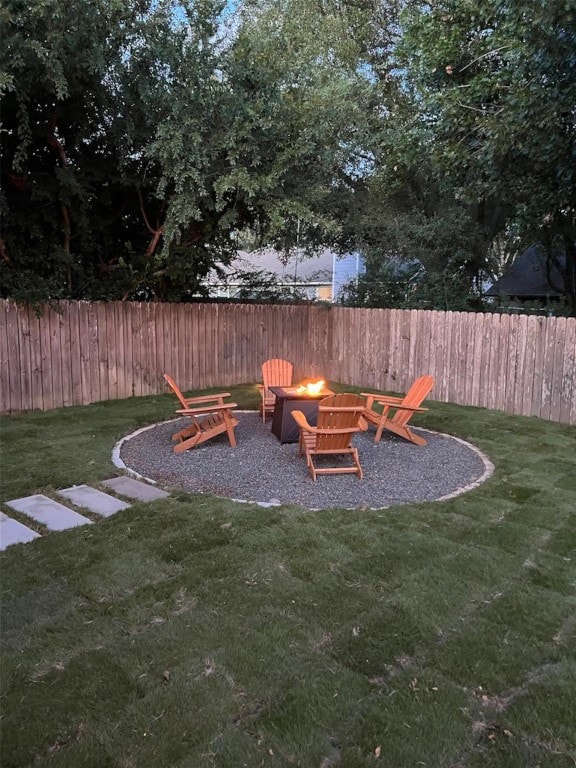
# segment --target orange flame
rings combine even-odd
[[[320,381],[303,384],[297,387],[297,392],[301,394],[305,393],[309,395],[317,395],[321,393],[324,387],[326,382],[323,380],[318,380]]]

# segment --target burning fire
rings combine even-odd
[[[297,392],[301,394],[305,393],[309,395],[317,395],[322,392],[326,382],[324,380],[320,380],[315,382],[310,382],[306,384],[299,385],[297,388]]]

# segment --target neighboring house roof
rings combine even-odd
[[[546,256],[542,247],[538,245],[533,245],[524,251],[504,273],[483,295],[488,296],[506,295],[512,298],[535,299],[543,299],[547,297],[558,297],[562,295],[548,282],[546,264]],[[554,263],[551,268],[551,279],[555,286],[563,286],[563,278]],[[565,257],[561,256],[559,261],[564,262]]]

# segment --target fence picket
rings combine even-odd
[[[561,423],[576,424],[576,318],[569,318],[566,325],[565,352],[563,363],[562,380],[560,394],[560,409],[559,420]]]
[[[40,331],[40,349],[43,385],[42,390],[44,403],[44,407],[48,412],[62,404],[59,401],[60,393],[55,392],[54,387],[54,381],[52,377],[52,370],[53,366],[52,351],[50,332],[50,320],[53,310],[49,309],[40,319],[39,327]],[[77,404],[83,403],[81,397]]]
[[[30,306],[23,304],[17,305],[18,328],[20,357],[20,376],[21,396],[23,402],[30,402],[32,399],[31,351],[30,336],[29,314]]]
[[[8,332],[8,327],[7,318],[9,310],[9,306],[7,302],[0,303],[0,401],[2,405],[2,410],[9,411],[11,402],[10,398],[11,394],[9,365]]]
[[[521,403],[517,412],[523,415],[529,416],[532,415],[533,387],[534,389],[536,339],[539,333],[538,317],[529,315],[526,319],[526,331],[525,354],[524,373],[521,388]]]
[[[565,355],[565,344],[567,332],[567,319],[561,316],[553,323],[555,331],[555,339],[553,347],[553,362],[552,377],[550,389],[551,394],[550,401],[550,412],[549,419],[553,421],[559,421],[561,410],[561,397],[563,378],[563,370]]]
[[[91,363],[91,358],[94,352],[92,344],[90,342],[90,330],[88,312],[90,303],[83,301],[77,303],[78,315],[78,331],[79,345],[80,367],[80,394],[82,404],[87,404],[97,399],[92,394]]]
[[[546,419],[550,419],[553,396],[553,384],[556,338],[556,322],[550,322],[550,318],[546,318],[544,323],[545,329],[545,339],[542,370],[541,377],[541,390],[542,394],[541,398],[540,417]]]
[[[514,348],[510,348],[510,354],[515,356],[516,378],[516,385],[508,405],[509,412],[523,414],[523,407],[524,389],[523,384],[525,379],[526,365],[526,348],[527,338],[528,316],[524,315],[520,315],[515,318],[516,322],[517,332]]]
[[[18,326],[18,310],[17,305],[13,302],[6,302],[6,309],[7,333],[7,360],[10,401],[10,409],[14,411],[26,410],[27,404],[22,401],[22,391],[20,383],[20,371],[21,367],[19,341]]]
[[[508,351],[507,340],[510,329],[510,316],[503,313],[500,317],[500,321],[498,339],[498,374],[496,382],[494,408],[498,410],[504,410],[506,406],[509,377],[514,375]]]
[[[62,331],[63,321],[58,312],[51,310],[47,318],[49,322],[50,340],[50,356],[52,360],[52,390],[54,398],[54,408],[61,408],[64,404],[62,381]],[[92,397],[86,401],[91,403],[96,399],[93,392]],[[90,372],[90,380],[93,381],[92,374]]]
[[[538,317],[534,330],[533,341],[533,348],[534,360],[532,382],[532,394],[531,415],[540,417],[542,412],[542,404],[543,400],[542,383],[544,360],[544,356],[546,337],[546,320],[542,317]]]

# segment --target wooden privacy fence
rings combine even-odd
[[[370,389],[404,392],[415,377],[428,372],[437,380],[430,399],[466,405],[479,406],[576,425],[576,319],[412,310],[357,309],[311,305],[175,304],[120,302],[62,302],[55,308],[46,307],[39,318],[30,307],[2,299],[0,303],[0,411],[5,412],[54,408],[167,391],[162,374],[168,371],[184,390],[260,381],[260,363],[270,357],[283,357],[293,362],[296,377],[317,376]]]

